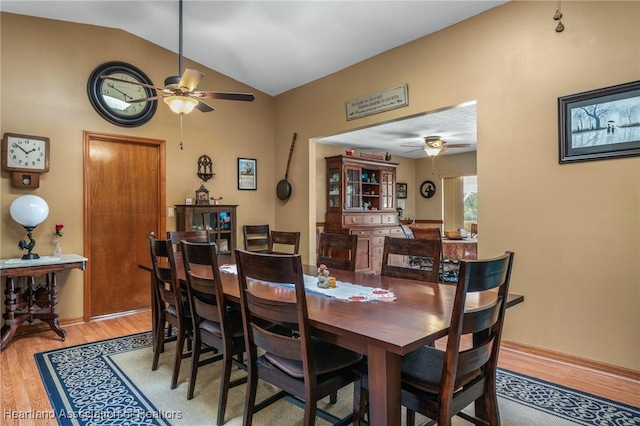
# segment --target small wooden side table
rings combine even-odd
[[[48,324],[52,330],[65,341],[66,331],[60,328],[56,311],[57,297],[57,287],[56,276],[57,272],[69,269],[78,269],[85,270],[87,258],[74,254],[66,254],[59,258],[47,256],[32,260],[12,259],[0,259],[0,277],[6,277],[5,286],[5,306],[4,323],[1,330],[0,352],[4,349],[14,335],[17,329],[26,321],[32,324],[34,320],[39,320]],[[26,284],[24,288],[16,286],[17,277],[26,277]],[[35,277],[45,276],[45,284],[35,284]]]

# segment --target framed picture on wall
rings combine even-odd
[[[407,197],[407,183],[396,183],[396,192],[397,198],[402,199],[406,199]]]
[[[565,163],[635,156],[640,155],[640,80],[627,83],[566,96],[558,98],[559,130],[559,163]]]
[[[257,159],[238,158],[238,190],[257,190]]]

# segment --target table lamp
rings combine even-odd
[[[27,249],[28,253],[22,256],[23,260],[39,259],[39,255],[32,252],[36,242],[32,237],[32,231],[47,218],[49,211],[49,207],[45,200],[40,197],[33,195],[24,195],[15,199],[10,206],[10,214],[13,219],[27,230],[27,236],[31,242],[28,243],[24,240],[20,240],[18,246],[20,250]]]

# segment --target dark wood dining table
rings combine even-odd
[[[307,296],[309,319],[316,336],[337,345],[367,356],[368,362],[370,419],[372,425],[399,425],[401,420],[401,406],[400,402],[401,382],[400,364],[402,356],[447,335],[456,287],[450,284],[429,283],[333,269],[331,273],[337,280],[369,287],[387,289],[394,293],[396,300],[392,302],[348,302],[309,292]],[[225,294],[231,303],[239,303],[239,289],[237,275],[221,272],[221,280]],[[493,296],[489,294],[476,294],[468,296],[467,308],[481,306],[489,302]],[[292,297],[292,291],[280,286],[263,286],[260,291],[272,292],[274,298]],[[524,296],[508,294],[507,308],[524,302]],[[181,255],[177,253],[178,276],[181,281],[186,280]],[[304,264],[304,274],[317,276],[317,266]],[[235,263],[234,258],[227,256],[219,256],[219,265]],[[142,269],[153,271],[148,265],[139,265]]]

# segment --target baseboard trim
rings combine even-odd
[[[615,376],[624,379],[636,381],[640,382],[640,371],[630,369],[601,362],[575,356],[542,348],[532,346],[520,343],[512,342],[503,340],[501,344],[502,349],[531,355],[578,367],[597,371],[601,373]]]
[[[130,311],[120,312],[109,314],[99,316],[91,317],[91,321],[98,321],[111,319],[120,317],[127,316],[143,312],[148,311],[151,309],[149,308],[141,308],[143,309],[132,310]]]

